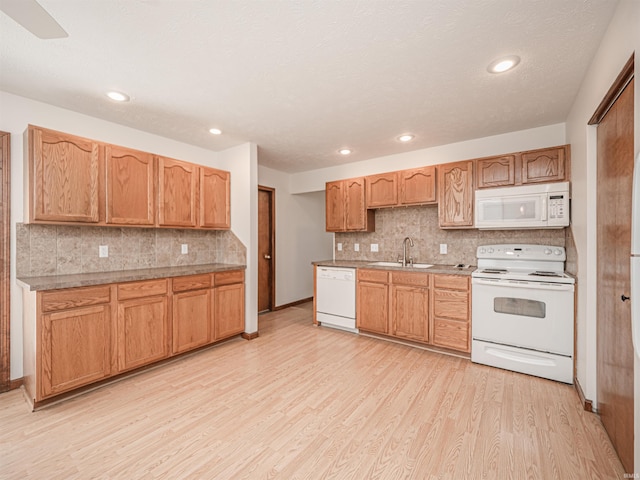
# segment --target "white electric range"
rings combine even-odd
[[[564,273],[565,248],[555,246],[508,244],[479,246],[477,250],[478,269],[472,273],[472,344],[471,359],[475,362],[573,384],[574,328],[574,278]]]

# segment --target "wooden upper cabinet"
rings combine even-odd
[[[111,145],[106,145],[105,150],[106,178],[106,224],[153,225],[155,221],[154,166],[152,154],[133,150]]]
[[[230,229],[230,174],[229,172],[206,167],[200,167],[199,213],[199,226],[207,228],[224,229]]]
[[[522,183],[525,184],[547,182],[563,181],[567,179],[566,170],[568,166],[565,146],[558,147],[521,153],[521,167]]]
[[[477,188],[484,188],[506,186],[511,186],[515,185],[516,155],[506,155],[503,156],[479,159],[476,162]]]
[[[171,226],[196,227],[196,199],[198,179],[198,167],[193,164],[158,156],[158,223],[162,226]]]
[[[100,154],[99,144],[91,140],[33,126],[28,127],[29,146],[29,210],[31,220],[40,221],[97,223],[99,219],[99,188]]]
[[[473,181],[473,161],[464,161],[440,165],[438,168],[439,201],[438,205],[439,215],[439,224],[441,228],[464,228],[473,226],[473,202],[474,198]]]
[[[396,171],[382,174],[369,176],[365,177],[366,187],[366,204],[367,208],[376,208],[381,207],[394,206],[398,204],[398,176]]]
[[[365,185],[365,181],[363,177],[345,180],[345,227],[347,231],[373,231],[374,227],[374,212],[366,210]]]
[[[326,231],[335,232],[344,231],[345,227],[345,217],[344,186],[344,182],[342,181],[326,182],[325,194],[326,216]]]
[[[359,231],[374,231],[375,225],[374,210],[366,210],[365,183],[364,177],[350,179],[326,183],[325,197],[326,205],[326,230],[332,232]]]
[[[405,170],[398,172],[399,184],[399,204],[403,205],[418,204],[427,204],[436,202],[436,168],[433,166]]]

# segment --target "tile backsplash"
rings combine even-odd
[[[414,247],[409,248],[407,256],[412,256],[415,263],[454,264],[461,263],[473,265],[477,263],[476,250],[479,245],[514,243],[545,244],[565,247],[565,229],[515,230],[490,231],[473,229],[445,230],[439,228],[437,206],[417,206],[381,209],[375,211],[375,221],[376,231],[371,233],[335,233],[335,259],[340,260],[394,261],[402,256],[404,238],[408,236],[414,240]],[[440,254],[440,244],[446,244],[448,253]],[[378,252],[371,252],[371,244],[378,244]],[[342,251],[338,251],[337,244],[342,242]],[[354,244],[359,244],[359,251],[354,250]]]
[[[215,231],[172,229],[161,229],[42,225],[17,223],[17,277],[24,277],[99,272],[198,264],[219,263],[246,264],[246,248],[231,231]],[[99,249],[101,245],[108,245],[108,258],[99,258]],[[181,254],[181,244],[188,244],[188,254]]]

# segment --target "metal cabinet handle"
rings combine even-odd
[[[624,294],[621,295],[621,299],[623,302],[631,299],[630,298],[629,296],[625,296]]]
[[[264,254],[264,259],[270,260],[271,258],[272,257],[268,254]]]

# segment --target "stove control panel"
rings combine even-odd
[[[479,246],[477,249],[477,259],[499,259],[538,260],[547,260],[551,258],[556,261],[562,261],[566,260],[566,252],[564,247],[558,246],[541,245],[519,244],[506,244],[502,245],[491,245]]]

